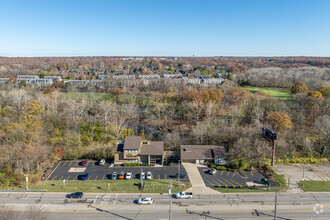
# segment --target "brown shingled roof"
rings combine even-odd
[[[164,141],[151,141],[150,144],[144,144],[141,146],[141,150],[140,155],[163,155],[164,149]]]
[[[140,149],[141,145],[141,137],[139,136],[127,136],[125,139],[124,148],[123,148],[124,150],[128,149],[132,150],[136,150]]]
[[[225,149],[223,146],[209,145],[181,145],[180,148],[181,159],[213,159],[219,157],[225,157]]]

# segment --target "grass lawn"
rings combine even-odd
[[[139,190],[139,186],[134,184],[140,183],[140,180],[109,180],[107,181],[66,181],[64,189],[63,181],[43,181],[39,184],[35,185],[29,185],[29,190],[42,190],[46,189],[48,193],[49,192],[71,192],[78,191],[94,193],[157,193],[167,193],[169,189],[170,185],[170,180],[145,180],[145,187],[143,190]],[[190,187],[190,183],[184,183],[179,186],[176,181],[172,181],[172,192],[174,193],[182,191]],[[25,189],[25,186],[21,186],[19,187],[1,187],[0,189]],[[108,187],[110,182],[110,188]]]
[[[330,181],[304,181],[304,188],[302,185],[302,181],[300,181],[299,184],[302,190],[306,192],[330,192]]]
[[[286,100],[290,98],[290,94],[291,94],[289,90],[281,89],[268,88],[254,87],[243,87],[246,89],[250,91],[259,91],[264,93],[269,94],[273,96],[277,99]]]

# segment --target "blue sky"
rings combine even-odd
[[[193,56],[330,56],[330,0],[186,0],[56,0],[0,0],[0,56]]]

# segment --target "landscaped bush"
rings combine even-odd
[[[216,165],[214,164],[210,164],[209,167],[212,168],[216,168]]]
[[[138,163],[123,163],[123,166],[139,166],[142,164]]]
[[[241,185],[239,185],[239,188],[243,188],[243,186]]]
[[[222,186],[219,184],[216,186],[219,188]]]
[[[227,171],[233,172],[235,169],[231,168],[227,168]]]
[[[254,185],[252,186],[255,188],[258,186]]]
[[[224,184],[224,188],[227,188],[229,186],[225,185]]]
[[[251,167],[247,167],[246,169],[245,167],[245,171],[252,171],[252,168]]]
[[[216,166],[217,171],[218,170],[225,171],[226,169],[226,167],[222,166]]]
[[[232,188],[236,188],[236,186],[232,184],[231,186]]]

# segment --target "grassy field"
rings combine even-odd
[[[169,189],[170,185],[170,180],[145,180],[145,188],[142,190],[140,190],[137,184],[141,182],[138,180],[109,180],[107,181],[66,181],[64,188],[63,181],[43,181],[39,184],[35,185],[29,185],[29,190],[42,190],[46,189],[48,193],[49,192],[72,192],[79,191],[93,193],[167,193]],[[179,186],[174,180],[172,183],[172,192],[174,193],[182,191],[190,187],[190,183],[184,183]],[[0,189],[25,189],[25,186],[21,186],[19,187],[7,187],[5,188],[1,187]]]
[[[299,184],[302,190],[306,192],[330,192],[330,181],[304,181],[304,188],[302,185],[302,181],[300,181]]]
[[[246,89],[253,92],[253,91],[255,92],[259,91],[273,96],[273,97],[277,99],[286,100],[290,98],[290,94],[291,94],[289,90],[281,89],[268,88],[254,87],[244,87],[244,89]]]

